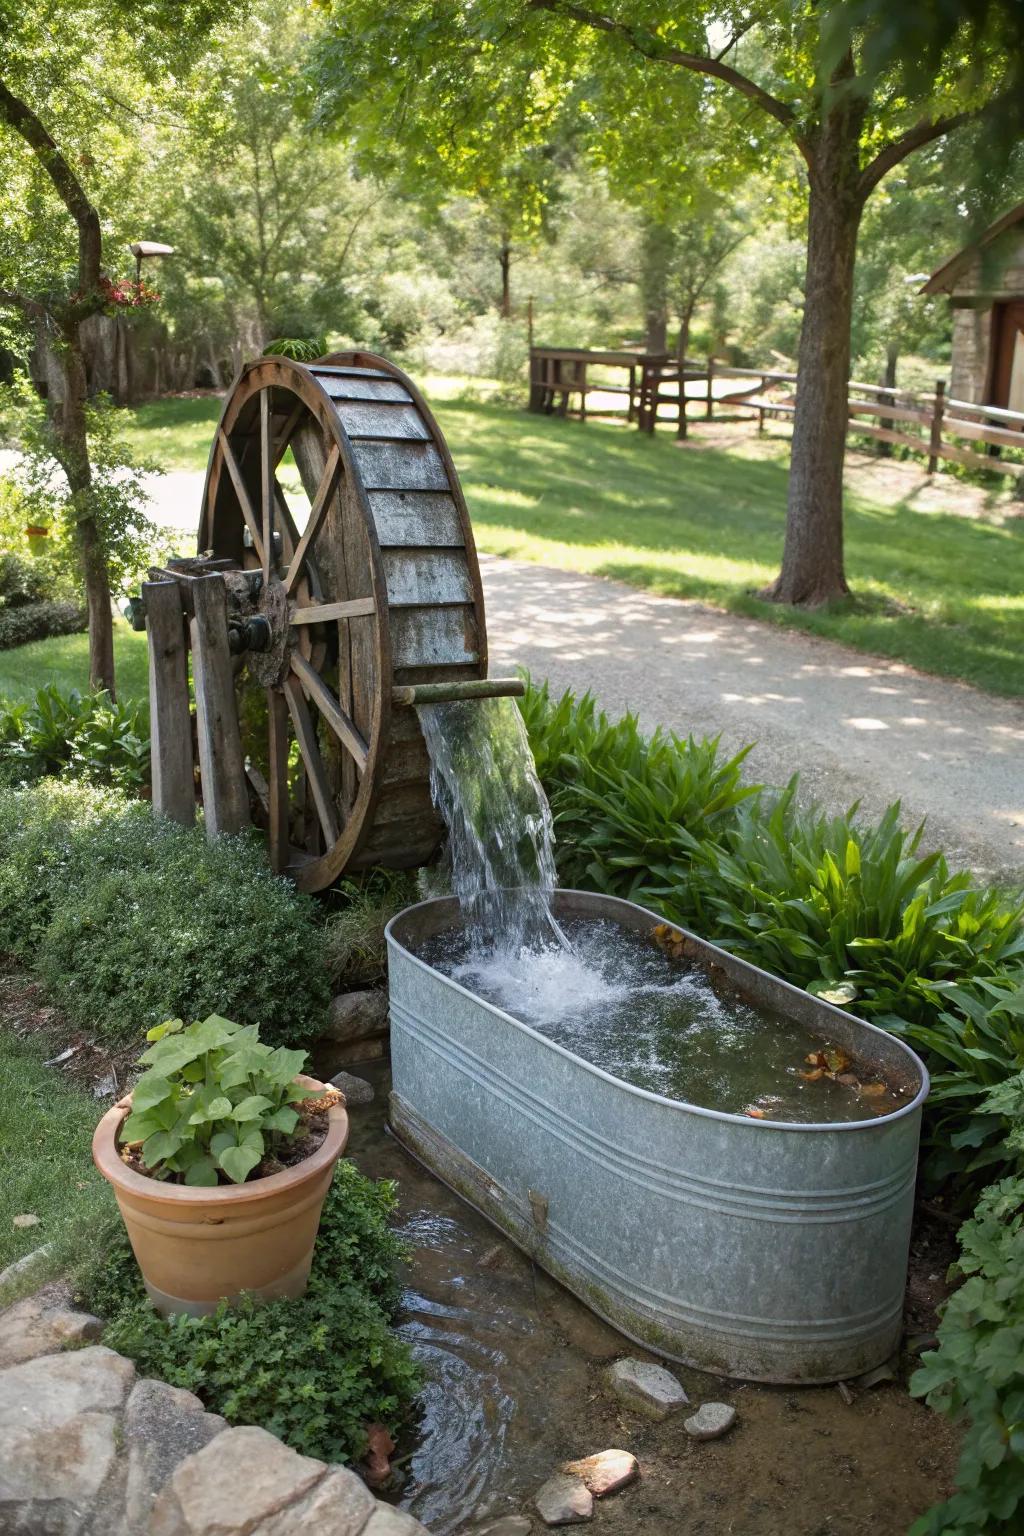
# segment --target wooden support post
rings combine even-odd
[[[636,414],[636,364],[631,364],[629,368],[629,397],[627,417],[627,424],[632,422],[635,418]]]
[[[249,824],[250,818],[227,631],[226,593],[222,576],[210,575],[194,579],[190,584],[193,612],[190,624],[197,719],[199,757],[206,832],[209,839],[239,831]]]
[[[177,580],[169,579],[142,583],[149,647],[149,677],[152,787],[153,812],[189,826],[195,818],[195,794],[188,678],[186,630],[181,592]]]
[[[765,420],[765,409],[763,405],[759,405],[758,410],[758,432],[760,436],[764,433]],[[765,393],[767,386],[767,380],[763,375],[760,381],[759,395],[762,400],[765,398]]]
[[[946,380],[940,379],[936,384],[934,403],[931,425],[928,467],[928,474],[934,474],[937,469],[942,450],[942,429],[945,404]]]
[[[706,389],[707,393],[706,406],[706,420],[713,420],[713,393],[712,389],[714,372],[714,359],[712,355],[709,355],[707,360],[706,373]]]

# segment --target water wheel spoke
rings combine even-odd
[[[288,728],[289,708],[285,697],[278,689],[270,688],[266,692],[268,712],[269,760],[270,781],[267,792],[267,809],[271,865],[276,872],[283,872],[289,861],[289,793],[288,778],[289,732]]]
[[[283,686],[284,696],[294,727],[309,787],[312,793],[326,844],[329,848],[340,836],[334,805],[317,742],[316,734],[305,697],[297,681],[290,677],[285,679]]]
[[[273,463],[275,468],[279,464],[290,444],[293,435],[306,412],[306,407],[300,399],[292,409],[280,433],[276,438],[274,450]]]
[[[290,660],[291,667],[306,693],[316,706],[329,728],[345,747],[361,772],[365,769],[369,750],[367,742],[339,702],[310,663],[299,652],[293,651]]]
[[[223,457],[231,479],[243,518],[252,540],[253,546],[262,564],[264,559],[263,533],[237,461],[226,434],[221,430],[218,435]]]
[[[329,452],[310,512],[307,524],[290,563],[285,582],[286,593],[290,594],[300,575],[311,545],[319,530],[338,479],[341,463],[338,445],[334,444]]]
[[[260,413],[260,466],[262,530],[263,546],[261,556],[261,567],[264,581],[269,582],[274,565],[273,550],[274,512],[276,485],[274,474],[274,437],[271,416],[271,397],[269,389],[263,389],[259,395]]]
[[[376,613],[376,602],[373,596],[329,603],[314,603],[294,610],[291,615],[290,622],[296,625],[309,625],[357,617],[370,616]]]

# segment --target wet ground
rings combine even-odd
[[[641,1482],[597,1504],[592,1528],[609,1536],[857,1536],[903,1536],[915,1517],[949,1490],[958,1451],[953,1430],[891,1381],[856,1393],[849,1405],[835,1388],[762,1388],[673,1367],[693,1402],[725,1401],[738,1408],[738,1424],[724,1440],[701,1445],[688,1441],[679,1416],[655,1425],[604,1395],[601,1369],[623,1353],[655,1359],[623,1339],[499,1235],[492,1226],[413,1161],[385,1131],[386,1067],[355,1068],[376,1086],[376,1102],[353,1110],[349,1154],[366,1174],[399,1180],[401,1223],[412,1253],[404,1330],[425,1363],[428,1377],[420,1436],[405,1451],[407,1479],[401,1502],[440,1536],[466,1536],[486,1518],[514,1512],[532,1515],[532,1496],[560,1462],[614,1446],[634,1452],[641,1463]]]

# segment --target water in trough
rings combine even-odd
[[[576,920],[562,932],[550,915],[549,896],[556,883],[551,810],[539,782],[519,710],[511,699],[424,706],[419,715],[431,757],[433,795],[448,827],[453,888],[464,914],[464,926],[434,939],[420,951],[427,962],[558,1044],[629,1084],[709,1109],[786,1122],[815,1123],[869,1119],[896,1109],[905,1099],[873,1071],[794,1022],[743,999],[676,951],[671,932],[647,939],[606,920]]]

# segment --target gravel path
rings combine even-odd
[[[633,710],[648,730],[659,724],[699,736],[720,733],[728,751],[756,741],[746,772],[760,780],[782,784],[798,769],[805,789],[837,811],[860,799],[865,814],[876,818],[891,801],[901,799],[907,823],[927,818],[927,843],[944,846],[952,863],[967,863],[992,876],[1019,877],[1024,865],[1024,705],[847,649],[833,642],[782,630],[675,599],[658,597],[609,581],[515,561],[483,557],[491,671],[506,672],[517,662],[557,689],[591,690],[612,716]]]
[[[799,769],[805,790],[838,811],[859,798],[866,814],[876,818],[892,800],[901,799],[907,823],[927,819],[927,841],[945,848],[952,862],[969,864],[991,876],[1017,878],[1024,869],[1024,706],[805,634],[793,633],[682,601],[650,595],[615,582],[522,562],[483,557],[492,671],[507,671],[517,662],[557,689],[591,690],[612,716],[633,709],[648,730],[659,723],[685,734],[720,734],[728,751],[756,742],[745,771],[759,780],[781,784]],[[205,475],[177,470],[153,481],[150,514],[161,527],[195,533]]]

